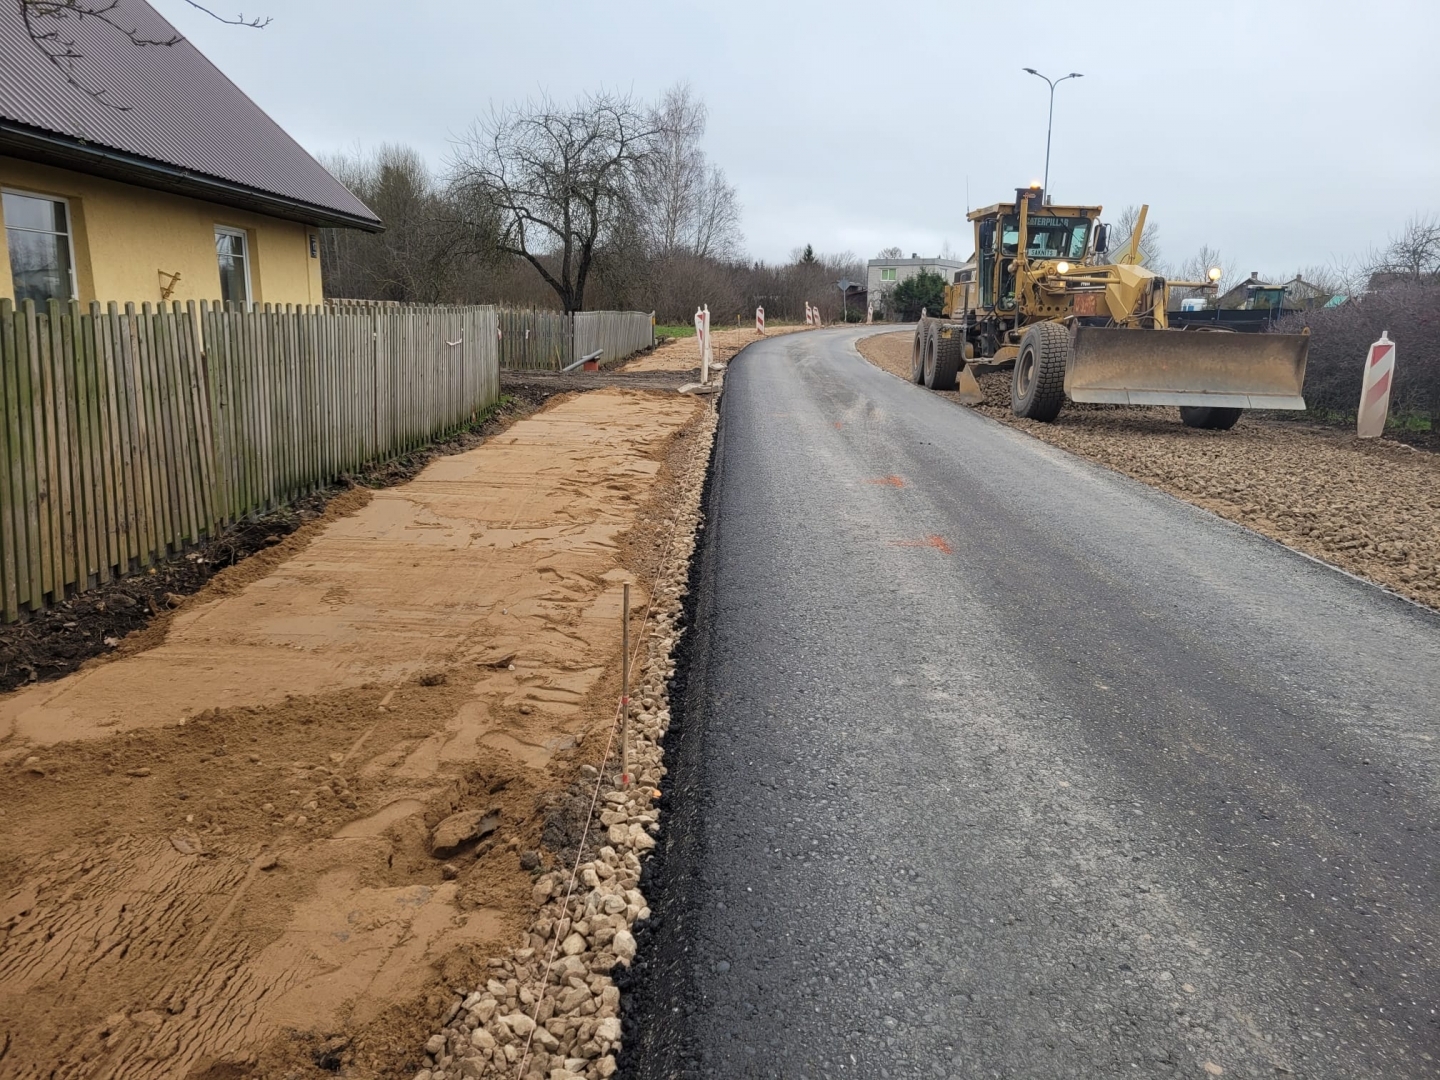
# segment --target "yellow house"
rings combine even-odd
[[[0,3],[0,214],[6,257],[0,259],[0,299],[142,302],[199,300],[275,304],[319,304],[323,300],[319,235],[321,226],[381,230],[379,219],[143,0],[121,0],[105,18],[78,18],[64,5],[33,6],[28,31],[18,4]]]

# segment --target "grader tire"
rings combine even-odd
[[[928,320],[922,318],[916,329],[912,345],[911,372],[911,381],[915,384],[920,385],[924,384],[924,375],[926,351],[926,341],[929,324]]]
[[[1012,411],[1016,416],[1046,422],[1054,421],[1064,403],[1064,381],[1070,350],[1070,336],[1066,327],[1054,322],[1042,322],[1034,325],[1024,334],[1015,364],[1012,385]]]
[[[1230,430],[1236,423],[1244,410],[1234,407],[1198,406],[1180,406],[1179,411],[1184,425],[1192,428],[1218,430]]]
[[[951,391],[956,389],[957,375],[963,359],[963,339],[958,328],[952,329],[949,337],[944,336],[941,325],[936,323],[929,338],[925,364],[925,385],[932,390]]]

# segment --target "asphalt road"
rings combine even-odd
[[[626,986],[626,1077],[1415,1077],[1440,1075],[1440,831],[1440,618],[1149,488],[1060,452],[879,371],[853,352],[854,330],[785,336],[748,349],[728,371],[681,703],[666,749],[670,771],[659,854],[646,888],[657,916],[641,935],[641,956]]]

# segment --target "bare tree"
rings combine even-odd
[[[171,47],[185,39],[178,33],[156,38],[142,32],[118,0],[15,0],[26,32],[32,44],[71,85],[106,105],[121,111],[129,111],[127,106],[106,99],[109,87],[89,85],[78,76],[77,69],[86,56],[79,39],[88,19],[94,28],[107,28],[111,33],[134,48]],[[179,1],[223,23],[261,30],[271,22],[269,17],[226,16],[195,0]]]
[[[1123,209],[1112,228],[1109,240],[1109,259],[1118,258],[1129,246],[1139,218],[1140,207],[1132,204]],[[1140,263],[1157,272],[1163,272],[1164,268],[1159,241],[1159,229],[1154,218],[1148,214],[1140,242]]]
[[[739,251],[741,243],[740,224],[740,209],[735,189],[727,182],[723,170],[713,165],[698,201],[692,248],[693,253],[702,257],[722,259],[734,257]]]
[[[877,258],[882,259],[899,259],[903,257],[903,250],[897,246],[891,246],[883,249],[878,253]]]
[[[1352,258],[1337,258],[1327,263],[1306,265],[1298,274],[1308,281],[1333,295],[1357,296],[1365,291],[1368,274],[1367,269]]]
[[[1428,216],[1417,215],[1408,220],[1398,235],[1390,237],[1385,249],[1367,259],[1369,275],[1380,277],[1382,282],[1401,280],[1420,281],[1440,275],[1440,218],[1433,214]]]
[[[649,113],[654,133],[654,151],[639,174],[637,207],[651,248],[661,256],[682,252],[712,258],[732,258],[738,251],[740,243],[738,196],[720,168],[709,165],[700,144],[706,128],[707,109],[687,84],[678,84],[667,91]]]
[[[707,117],[706,105],[694,97],[688,84],[678,84],[667,90],[650,112],[651,123],[655,130],[655,150],[639,180],[639,193],[647,238],[657,252],[667,253],[680,249],[693,223],[695,209],[706,181],[704,156],[697,149],[705,130]]]
[[[382,234],[369,234],[343,229],[322,230],[326,292],[332,296],[428,303],[457,302],[467,299],[467,279],[476,276],[493,262],[493,222],[481,208],[467,208],[441,186],[427,165],[411,147],[383,145],[373,152],[328,155],[322,162],[330,172],[383,218],[387,227]]]
[[[638,176],[652,158],[656,133],[651,118],[630,97],[601,92],[584,97],[568,106],[546,99],[493,110],[489,118],[475,125],[457,147],[450,174],[457,193],[473,205],[492,208],[498,219],[497,247],[503,252],[525,259],[554,290],[565,312],[583,311],[585,291],[600,251],[634,214]]]
[[[1182,263],[1175,275],[1177,279],[1188,281],[1209,281],[1209,271],[1218,267],[1221,273],[1214,290],[1191,288],[1177,288],[1172,293],[1172,301],[1176,302],[1195,297],[1217,300],[1230,286],[1231,274],[1219,250],[1203,244],[1196,253]]]

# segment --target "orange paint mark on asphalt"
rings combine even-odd
[[[834,427],[837,429],[842,429],[844,425],[840,422],[834,422]]]
[[[891,541],[895,546],[906,547],[928,547],[936,549],[946,555],[953,555],[953,550],[946,540],[941,536],[933,534],[919,540],[901,540]]]
[[[870,479],[867,482],[871,484],[882,485],[886,485],[898,488],[906,487],[904,479],[895,475],[890,475],[883,477]]]

